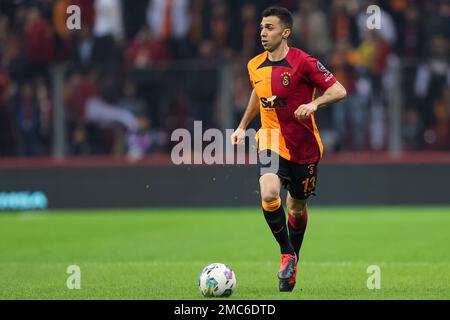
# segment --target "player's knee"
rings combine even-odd
[[[289,209],[288,212],[290,214],[296,218],[300,218],[303,214],[304,211],[303,210],[295,209]]]
[[[305,204],[296,205],[292,205],[292,204],[287,206],[288,213],[295,217],[295,218],[299,218],[303,215],[305,206]]]
[[[278,190],[275,189],[277,188],[270,189],[272,188],[264,190],[261,194],[261,198],[263,202],[272,202],[278,199],[279,198],[279,194]]]

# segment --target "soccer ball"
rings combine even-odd
[[[205,267],[201,272],[199,276],[198,285],[199,289],[201,293],[204,297],[229,297],[234,291],[236,287],[236,279],[234,271],[226,265],[221,263],[212,263]]]

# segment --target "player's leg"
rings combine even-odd
[[[288,221],[288,228],[290,241],[294,248],[298,260],[300,250],[306,228],[307,220],[306,205],[308,197],[314,192],[316,183],[317,173],[317,164],[302,165],[293,163],[289,163],[290,180],[287,199]],[[280,283],[280,290],[283,284],[283,291],[292,291],[296,283],[297,265],[295,265],[292,277],[285,283]]]
[[[303,165],[292,164],[291,169],[291,178],[293,182],[290,186],[287,199],[288,221],[289,236],[298,258],[306,229],[308,217],[307,208],[307,200],[311,195],[315,195],[314,193],[317,182],[317,171],[318,163]]]
[[[286,207],[288,212],[288,224],[289,238],[299,260],[301,255],[299,255],[303,240],[307,225],[308,216],[307,211],[307,199],[303,200],[295,199],[291,195],[288,191],[286,203]]]
[[[292,280],[293,278],[295,283],[295,278],[297,259],[293,248],[290,243],[286,223],[286,218],[280,197],[280,190],[281,184],[280,179],[276,174],[268,173],[260,177],[260,186],[262,201],[262,205],[265,218],[272,232],[280,247],[281,255],[281,264],[277,274],[279,281],[279,290],[289,292],[293,290]]]
[[[281,203],[280,192],[281,185],[279,177],[276,174],[268,173],[263,175],[259,178],[263,213],[268,225],[271,230],[273,235],[280,247],[281,254],[292,254],[294,251],[289,241],[288,233],[286,225],[286,216],[283,207]]]
[[[308,216],[307,213],[307,200],[311,195],[315,195],[314,193],[317,181],[317,171],[318,163],[302,165],[291,163],[291,183],[289,187],[287,201],[289,236],[298,258],[306,229]]]

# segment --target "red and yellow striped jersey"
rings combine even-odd
[[[291,47],[283,60],[274,62],[269,60],[267,51],[251,59],[247,65],[251,83],[260,101],[261,128],[258,132],[257,137],[259,150],[270,149],[286,159],[301,164],[317,162],[321,157],[323,152],[323,147],[313,114],[308,119],[300,120],[294,116],[294,112],[300,105],[310,103],[313,99],[317,88],[321,93],[331,86],[336,82],[334,75],[325,68],[318,60],[299,49]]]

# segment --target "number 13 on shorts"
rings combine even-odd
[[[314,191],[316,183],[316,177],[314,176],[310,178],[305,178],[307,179],[303,180],[301,184],[303,185],[303,192],[306,194],[310,193],[313,191]]]

